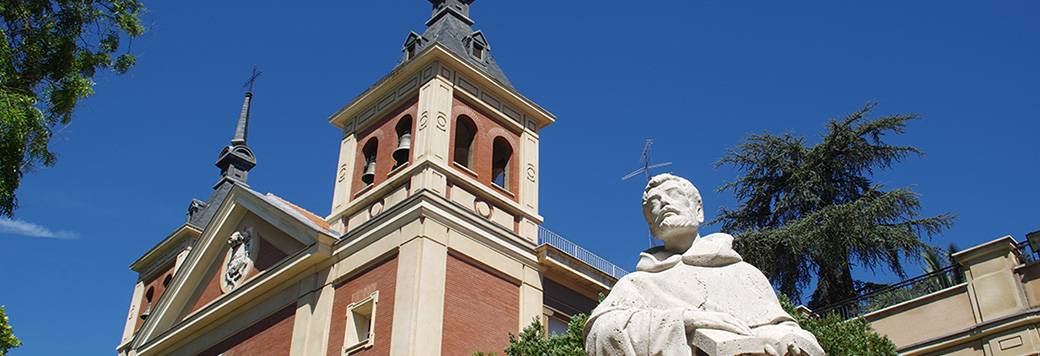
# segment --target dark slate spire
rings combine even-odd
[[[435,43],[439,44],[463,60],[468,62],[492,78],[508,88],[513,88],[511,83],[491,55],[491,48],[483,33],[472,28],[474,21],[469,17],[471,4],[476,0],[429,0],[433,6],[433,15],[426,23],[427,29],[421,36],[413,32],[408,35],[403,48],[405,62],[411,60],[413,56]]]
[[[221,169],[221,178],[217,185],[218,187],[227,181],[239,183],[247,186],[247,177],[248,173],[256,164],[255,156],[247,144],[248,124],[250,111],[251,101],[253,95],[250,84],[250,90],[246,92],[243,104],[237,125],[234,137],[229,146],[223,148],[217,161],[216,166]]]

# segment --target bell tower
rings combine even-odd
[[[343,131],[329,223],[349,231],[392,205],[421,191],[426,191],[465,207],[478,216],[488,220],[531,242],[537,242],[537,226],[542,220],[538,213],[538,131],[555,121],[555,117],[515,90],[492,56],[486,35],[473,29],[469,11],[472,0],[431,0],[433,13],[422,36],[412,31],[405,42],[405,57],[392,72],[356,100],[333,115],[329,120]]]
[[[342,232],[347,251],[357,247],[358,259],[368,259],[361,246],[396,246],[391,254],[397,266],[390,353],[406,355],[462,354],[501,350],[504,335],[515,333],[543,314],[543,295],[538,253],[541,218],[538,211],[539,131],[554,122],[556,117],[517,91],[494,59],[487,35],[473,28],[474,21],[469,17],[472,0],[430,0],[434,9],[423,33],[410,32],[404,40],[401,60],[391,72],[328,119],[343,132],[335,175],[331,211],[325,220],[334,229]],[[495,293],[472,294],[489,289]]]

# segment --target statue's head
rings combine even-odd
[[[669,174],[660,174],[652,178],[645,188],[642,203],[645,218],[649,226],[651,234],[656,238],[664,241],[667,249],[680,253],[685,251],[697,237],[699,225],[704,221],[703,207],[701,197],[698,191],[691,182],[683,178]]]

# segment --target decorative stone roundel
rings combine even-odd
[[[441,130],[442,131],[446,131],[447,127],[447,120],[444,116],[438,115],[437,120],[437,128]]]
[[[477,214],[486,218],[490,218],[492,214],[492,210],[490,205],[484,201],[478,200],[474,202],[474,209]]]
[[[252,227],[248,227],[243,230],[234,232],[227,240],[229,247],[228,251],[225,257],[221,272],[221,290],[226,293],[232,291],[242,284],[247,278],[252,271],[258,255],[259,245],[259,239]]]
[[[529,164],[526,170],[527,179],[532,182],[535,182],[536,178],[536,171],[534,166]]]
[[[384,208],[384,203],[381,201],[375,203],[370,207],[369,212],[371,217],[374,217],[382,213]]]

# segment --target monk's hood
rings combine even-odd
[[[652,248],[640,253],[640,259],[636,267],[636,271],[651,272],[659,272],[670,268],[681,262],[687,265],[706,267],[720,267],[743,261],[741,257],[732,247],[733,238],[730,234],[716,233],[697,238],[686,252],[679,254],[670,254],[661,247]]]

